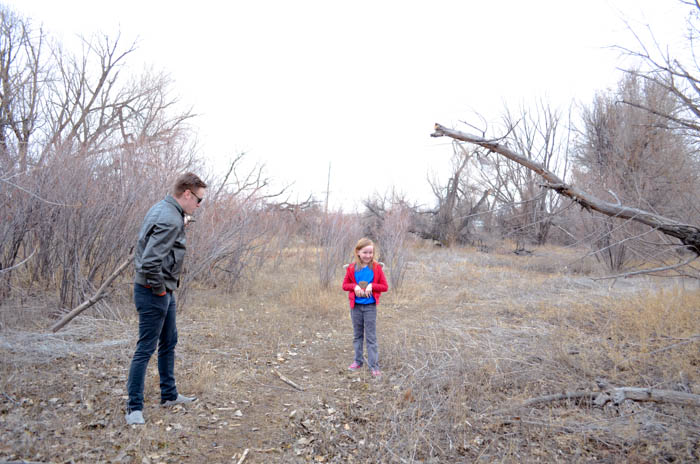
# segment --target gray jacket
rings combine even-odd
[[[186,249],[186,238],[184,230],[184,212],[182,208],[172,196],[168,195],[165,199],[152,206],[145,217],[140,230],[134,256],[135,270],[135,283],[150,287],[153,294],[158,295],[167,290],[172,291],[176,289],[179,283],[179,278]]]

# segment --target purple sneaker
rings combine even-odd
[[[349,370],[354,371],[355,371],[361,368],[362,366],[363,365],[356,363],[358,362],[353,362],[348,368]]]
[[[378,378],[382,376],[382,375],[381,371],[377,369],[373,369],[371,372],[371,375],[376,378]]]

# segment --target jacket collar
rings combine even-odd
[[[175,198],[171,195],[167,195],[164,201],[174,206],[183,218],[185,216],[184,211],[180,205]]]

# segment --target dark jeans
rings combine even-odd
[[[158,367],[160,380],[161,402],[176,399],[178,395],[175,382],[174,373],[175,347],[177,343],[176,312],[176,305],[175,298],[172,292],[167,292],[165,296],[154,296],[150,289],[138,284],[134,284],[134,300],[139,316],[139,337],[134,355],[131,364],[127,384],[128,396],[127,413],[136,410],[143,410],[145,376],[150,358],[158,345]]]
[[[375,370],[379,369],[378,360],[378,349],[376,333],[376,321],[377,313],[376,304],[369,304],[365,305],[357,304],[350,310],[353,327],[353,344],[355,356],[354,361],[360,365],[364,363],[363,348],[363,343],[366,339],[368,359],[370,369]]]

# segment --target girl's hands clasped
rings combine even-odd
[[[355,286],[354,291],[354,292],[357,297],[368,298],[372,296],[372,285],[370,282],[364,290],[358,285]]]

